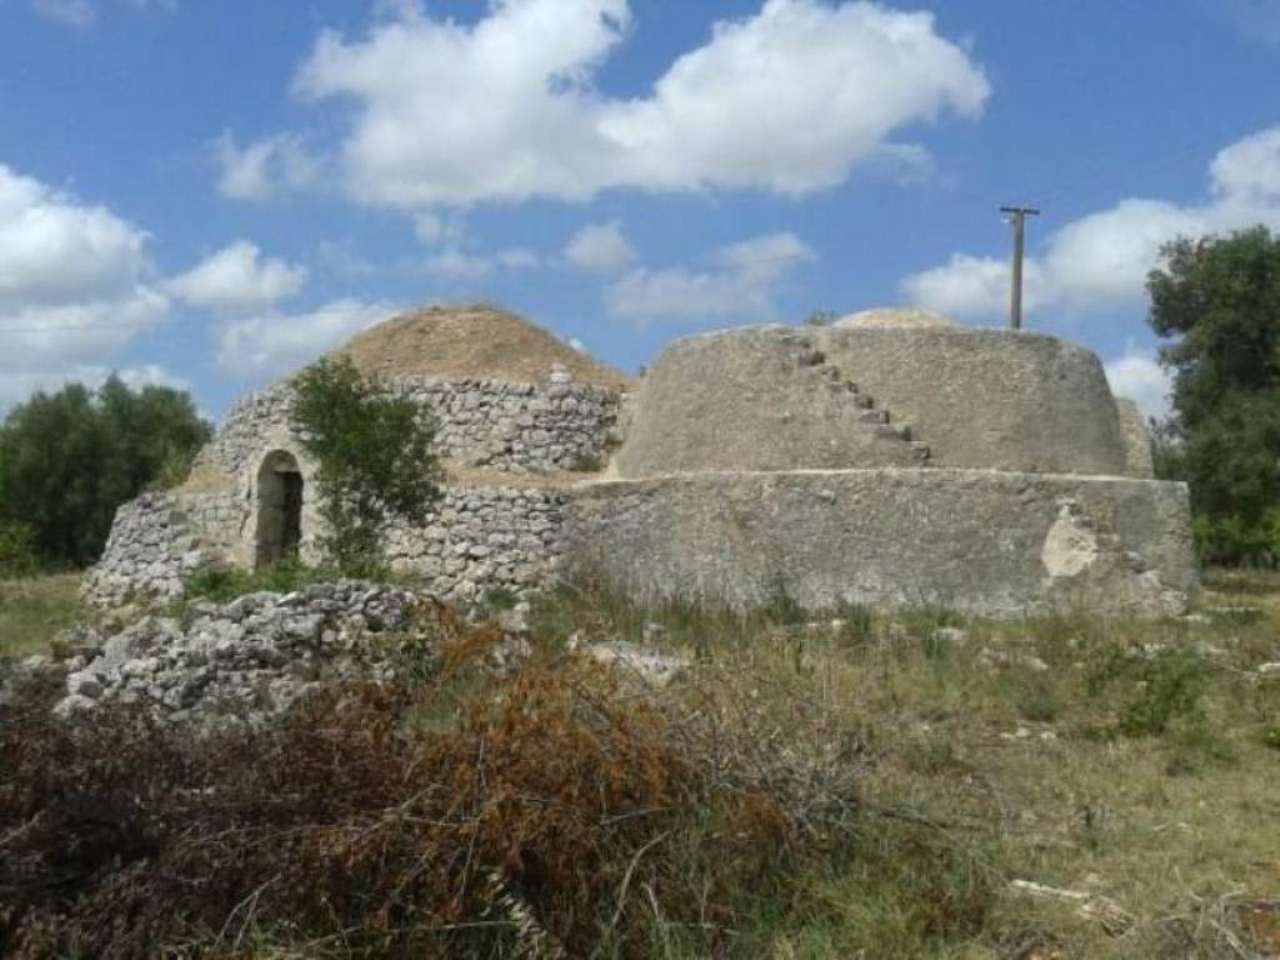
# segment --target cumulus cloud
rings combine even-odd
[[[1158,265],[1160,247],[1180,235],[1194,236],[1245,228],[1260,223],[1280,228],[1280,126],[1257,132],[1220,150],[1209,169],[1209,195],[1202,204],[1184,206],[1157,199],[1129,198],[1110,208],[1072,221],[1049,236],[1038,256],[1026,258],[1024,286],[1026,309],[1058,308],[1073,312],[1137,302],[1144,294],[1146,273]],[[1010,268],[1008,259],[956,254],[945,264],[906,277],[900,285],[904,297],[913,304],[964,317],[980,318],[1001,315],[1008,305]]]
[[[258,246],[246,240],[239,240],[208,257],[191,270],[170,281],[167,288],[175,296],[194,306],[221,311],[248,310],[260,309],[295,295],[303,286],[307,273],[305,267],[289,264],[279,259],[262,257]]]
[[[771,319],[774,315],[773,298],[777,283],[796,267],[814,258],[813,252],[791,233],[779,233],[759,237],[721,248],[715,255],[715,268],[697,271],[680,268],[658,269],[637,268],[611,285],[605,293],[607,311],[613,316],[643,322],[655,320],[731,318],[744,321]]]
[[[262,139],[241,148],[228,130],[212,143],[213,157],[218,170],[218,190],[224,196],[238,200],[261,201],[275,197],[286,191],[301,189],[312,185],[318,180],[321,162],[308,151],[299,137],[291,134],[282,134]]]
[[[712,188],[755,188],[802,195],[838,185],[858,163],[894,154],[918,170],[926,160],[918,146],[888,143],[895,131],[951,113],[970,118],[979,114],[991,89],[983,73],[960,46],[938,35],[931,14],[899,12],[869,1],[832,4],[819,0],[767,0],[756,15],[718,22],[706,44],[675,59],[644,95],[629,99],[607,97],[593,84],[597,71],[624,39],[633,15],[626,0],[490,0],[488,15],[472,26],[428,16],[418,2],[393,3],[362,38],[324,32],[295,76],[294,92],[311,102],[337,99],[354,104],[351,127],[340,149],[347,186],[360,203],[418,210],[496,200],[519,201],[535,197],[580,201],[610,187],[678,191]],[[250,195],[260,182],[256,154],[243,162]]]
[[[583,270],[605,273],[615,272],[627,266],[635,257],[635,252],[623,235],[619,221],[587,225],[574,234],[564,248],[564,256],[569,263]]]
[[[1170,412],[1172,382],[1168,373],[1156,360],[1151,352],[1139,350],[1130,346],[1122,356],[1105,364],[1105,372],[1115,395],[1133,400],[1147,417],[1164,418]]]
[[[344,341],[352,335],[394,315],[398,309],[389,303],[345,299],[332,302],[313,311],[290,314],[272,312],[233,320],[223,324],[218,337],[217,360],[221,368],[233,376],[248,380],[260,380],[281,375],[301,366]]]
[[[0,164],[0,382],[0,398],[17,399],[29,385],[59,382],[87,364],[99,364],[141,333],[163,322],[170,311],[168,299],[150,284],[154,271],[146,255],[147,233],[105,208],[92,205]]]

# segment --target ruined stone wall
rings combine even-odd
[[[427,406],[438,420],[437,453],[464,464],[511,472],[541,472],[578,469],[606,459],[609,447],[616,442],[620,399],[616,392],[593,385],[572,383],[518,384],[486,379],[451,380],[427,377],[403,377],[391,381],[392,390]],[[214,437],[197,458],[197,466],[228,477],[238,477],[265,453],[263,438],[289,433],[290,385],[286,382],[247,396],[233,407]]]

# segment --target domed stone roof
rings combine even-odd
[[[356,335],[332,355],[349,357],[364,373],[390,377],[429,376],[452,379],[485,378],[515,383],[545,383],[553,368],[563,368],[575,383],[592,384],[622,391],[629,389],[630,381],[623,373],[598,362],[543,329],[510,312],[486,305],[458,307],[433,307],[395,317]]]
[[[849,314],[836,321],[833,326],[839,328],[877,328],[902,327],[918,329],[927,328],[954,328],[958,326],[953,320],[941,314],[931,311],[907,308],[878,308]]]

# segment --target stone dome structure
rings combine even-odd
[[[660,599],[681,596],[742,608],[762,604],[779,589],[813,610],[851,602],[892,607],[933,604],[996,616],[1078,608],[1149,615],[1181,610],[1196,583],[1185,485],[1151,480],[1149,436],[1135,409],[1114,399],[1097,356],[1053,337],[1019,331],[968,329],[931,317],[875,310],[825,328],[763,327],[729,330],[675,341],[654,361],[640,389],[633,422],[616,460],[618,479],[581,492],[575,503],[576,553],[628,592]]]
[[[496,588],[523,594],[584,568],[642,599],[687,599],[743,609],[762,604],[781,591],[806,608],[821,610],[852,602],[887,608],[935,604],[993,617],[1076,609],[1148,616],[1180,611],[1195,583],[1186,486],[1152,480],[1149,436],[1136,408],[1113,397],[1096,355],[1041,333],[968,329],[931,313],[890,310],[854,314],[828,327],[753,326],[688,337],[667,346],[638,385],[513,315],[484,307],[421,310],[368,330],[337,351],[431,411],[438,421],[437,447],[450,468],[446,497],[423,526],[394,525],[384,546],[394,565],[419,573],[443,597],[468,601]],[[184,574],[210,558],[251,568],[294,553],[315,560],[321,527],[314,494],[314,470],[290,423],[291,385],[288,379],[236,404],[201,455],[189,483],[174,492],[147,495],[120,509],[105,555],[88,580],[91,598],[107,605],[129,594],[179,595]]]

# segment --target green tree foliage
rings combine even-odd
[[[1156,333],[1174,341],[1161,349],[1161,362],[1174,374],[1173,418],[1164,428],[1159,460],[1164,475],[1179,474],[1190,483],[1198,544],[1205,559],[1214,562],[1280,562],[1280,239],[1261,226],[1226,237],[1181,238],[1163,248],[1164,266],[1150,273],[1147,284],[1151,299],[1149,322]]]
[[[349,359],[322,359],[296,377],[291,417],[307,452],[316,460],[321,512],[329,530],[322,538],[323,549],[342,573],[365,577],[381,571],[384,561],[381,541],[393,514],[420,524],[441,494],[442,471],[432,448],[437,426],[429,413],[411,399],[390,394],[374,379],[364,377]]]
[[[11,411],[0,429],[0,521],[27,526],[36,553],[44,565],[79,566],[95,561],[105,543],[117,507],[155,483],[160,476],[182,473],[212,430],[199,416],[187,393],[153,385],[134,392],[113,375],[96,393],[75,383],[54,394],[39,392]]]

